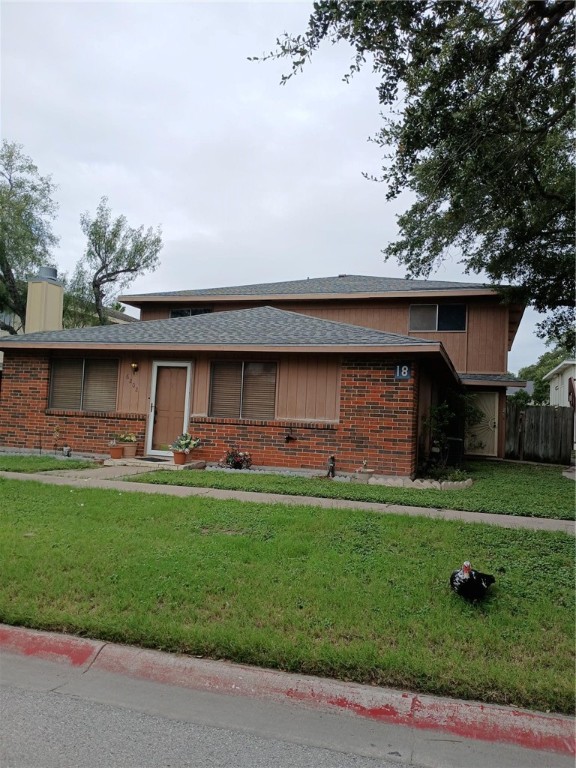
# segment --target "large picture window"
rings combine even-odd
[[[50,408],[66,410],[101,411],[107,412],[116,410],[118,375],[118,360],[73,358],[73,359],[54,360],[52,364],[49,403]]]
[[[466,304],[447,304],[443,305],[431,304],[422,304],[410,306],[410,331],[466,331]]]
[[[213,363],[211,368],[210,403],[209,413],[211,416],[237,418],[269,420],[275,418],[276,363],[260,362],[217,361]]]

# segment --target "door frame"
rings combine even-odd
[[[186,369],[186,384],[182,433],[187,432],[190,414],[190,398],[192,379],[193,362],[189,361],[156,360],[152,362],[152,370],[150,394],[150,406],[148,416],[147,432],[145,450],[146,455],[157,456],[171,456],[171,451],[154,450],[152,447],[154,424],[154,417],[156,393],[158,374],[158,369],[162,367],[180,367]],[[174,435],[174,440],[177,436],[178,435]]]

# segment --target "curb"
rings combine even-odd
[[[576,754],[574,718],[469,701],[437,697],[295,674],[231,663],[189,657],[54,633],[0,625],[0,651],[68,664],[83,671],[94,670],[124,675],[134,678],[210,692],[285,702],[290,701],[328,711],[345,711],[351,714],[392,725],[445,732],[464,738],[512,744],[520,747],[569,755]]]

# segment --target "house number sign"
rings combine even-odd
[[[395,380],[409,380],[411,377],[411,365],[408,363],[400,363],[395,366]]]

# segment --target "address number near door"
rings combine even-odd
[[[411,369],[411,365],[406,363],[401,363],[396,365],[395,370],[395,380],[409,380],[412,374]]]

